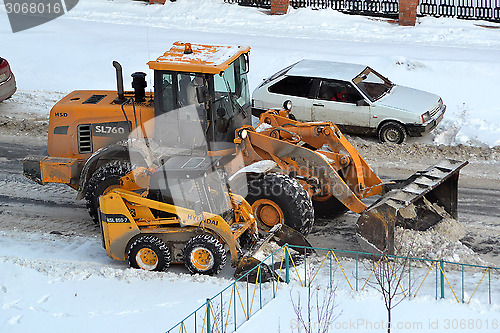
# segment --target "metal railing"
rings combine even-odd
[[[500,22],[500,0],[421,0],[416,12],[420,16],[449,17],[454,17],[462,19],[483,20]],[[298,8],[327,9],[328,8],[350,14],[387,17],[392,18],[397,18],[399,10],[399,0],[290,0],[290,7]],[[271,0],[224,0],[228,3],[237,3],[243,6],[251,6],[269,9],[271,6]]]
[[[413,298],[419,295],[433,293],[436,299],[445,297],[450,291],[457,303],[470,303],[473,298],[493,303],[493,297],[500,301],[500,288],[492,288],[492,279],[496,279],[496,283],[500,283],[500,268],[496,267],[459,263],[440,260],[376,254],[352,251],[284,245],[265,258],[260,264],[215,295],[166,332],[204,332],[234,332],[275,297],[280,290],[279,285],[293,283],[306,288],[318,279],[318,284],[326,284],[330,287],[344,288],[353,291],[361,291],[374,284],[377,267],[386,269],[390,276],[397,277],[396,284],[402,291],[403,297]],[[262,280],[266,270],[264,264],[274,268],[275,278],[267,282]],[[396,274],[395,270],[404,270],[404,274]],[[396,267],[398,259],[401,265]],[[317,252],[312,256],[311,251]],[[481,288],[481,294],[477,293]]]

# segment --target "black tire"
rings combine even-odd
[[[129,265],[134,268],[152,271],[164,271],[169,267],[171,260],[170,250],[165,243],[154,235],[142,235],[133,242],[128,253],[128,257]]]
[[[316,200],[313,196],[313,201],[314,211],[317,217],[332,218],[343,214],[349,210],[346,206],[335,197],[331,196],[331,197],[325,200]]]
[[[385,142],[399,144],[403,143],[406,139],[407,134],[404,126],[399,123],[395,122],[387,122],[380,127],[379,132],[379,138],[381,142]]]
[[[99,206],[99,197],[110,189],[111,186],[120,186],[120,178],[122,177],[132,170],[129,161],[115,160],[101,166],[93,173],[86,186],[85,195],[86,204],[89,214],[95,223],[99,222],[98,218]]]
[[[282,174],[272,173],[268,173],[262,178],[256,179],[249,182],[247,200],[252,207],[258,222],[265,227],[271,227],[283,220],[286,225],[296,230],[305,235],[309,234],[314,222],[314,210],[312,202],[306,191],[297,180]]]
[[[215,275],[219,273],[225,264],[227,259],[224,247],[218,239],[211,235],[207,234],[202,235],[199,235],[192,238],[188,241],[184,249],[183,258],[186,268],[193,274],[199,273],[197,274]]]

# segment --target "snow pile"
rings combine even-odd
[[[450,218],[445,218],[437,224],[425,231],[421,231],[406,229],[399,227],[395,227],[395,251],[397,255],[433,259],[442,259],[446,261],[457,262],[468,264],[485,265],[485,261],[481,259],[479,255],[459,241],[466,235],[465,227],[457,220]]]
[[[266,244],[260,248],[260,250],[253,255],[254,258],[261,261],[265,260],[268,257],[272,254],[277,251],[279,252],[276,253],[275,256],[281,258],[284,252],[283,251],[279,251],[278,250],[282,247],[280,246],[274,242],[271,242],[271,241]],[[291,252],[294,251],[290,249]]]

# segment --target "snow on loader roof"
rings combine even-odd
[[[155,61],[148,62],[150,69],[157,70],[192,72],[210,74],[218,74],[228,68],[231,63],[241,55],[250,51],[250,47],[246,46],[226,46],[208,45],[184,43],[180,42],[175,42],[172,47]]]

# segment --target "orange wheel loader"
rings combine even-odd
[[[218,156],[233,184],[233,192],[242,194],[251,205],[256,219],[262,228],[269,229],[278,224],[285,224],[306,235],[312,228],[315,212],[329,216],[351,210],[361,215],[356,225],[359,239],[376,251],[393,252],[394,225],[425,228],[438,222],[443,217],[431,206],[439,205],[454,217],[457,213],[457,192],[459,171],[467,163],[447,160],[405,179],[384,184],[335,125],[329,122],[300,123],[291,119],[290,110],[271,110],[262,114],[257,128],[252,127],[250,95],[248,81],[250,47],[206,45],[175,42],[167,52],[147,64],[153,72],[154,92],[146,92],[146,73],[132,73],[133,92],[124,92],[121,66],[115,61],[118,91],[74,91],[57,103],[50,112],[48,144],[48,156],[31,156],[24,161],[24,175],[39,183],[64,183],[78,191],[77,199],[85,199],[92,219],[98,221],[99,197],[117,187],[136,189],[148,186],[150,174],[171,158],[177,156]],[[361,200],[376,195],[381,199],[369,207]],[[132,172],[141,166],[143,172]]]

